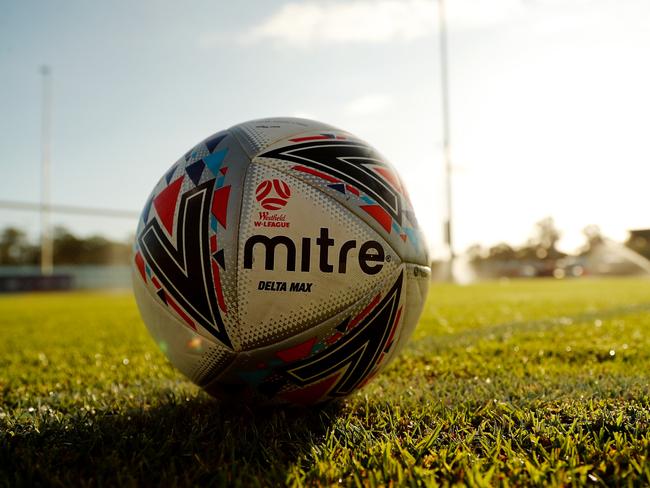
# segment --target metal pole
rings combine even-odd
[[[26,202],[7,200],[0,200],[0,209],[20,210],[29,211],[35,211],[39,212],[46,211],[51,213],[55,213],[76,215],[93,216],[112,218],[137,219],[141,214],[135,211],[125,210],[90,207],[85,207],[70,205],[61,205],[55,204],[45,205],[40,203]]]
[[[40,67],[40,72],[42,76],[42,111],[41,144],[41,255],[41,273],[44,275],[51,275],[53,271],[53,247],[50,226],[50,168],[51,146],[51,112],[52,108],[51,91],[51,68],[45,65]]]
[[[453,281],[453,264],[455,256],[452,234],[452,169],[450,147],[450,123],[449,100],[448,65],[447,26],[446,20],[445,0],[438,0],[439,11],[440,55],[441,88],[442,106],[443,151],[445,174],[446,212],[444,227],[445,242],[447,246],[449,257],[448,264],[449,268],[448,280]]]

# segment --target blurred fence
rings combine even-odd
[[[55,266],[54,273],[56,275],[68,276],[71,280],[71,288],[76,289],[131,289],[131,282],[130,267],[127,265],[108,265],[104,266],[92,265],[71,266]],[[27,277],[40,275],[40,266],[0,266],[0,279],[4,277]]]

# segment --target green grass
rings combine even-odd
[[[52,294],[0,296],[0,485],[212,485],[378,485],[459,484],[482,485],[563,484],[650,485],[650,280],[622,280],[516,281],[461,287],[434,284],[420,325],[403,355],[370,385],[343,402],[317,410],[255,410],[226,408],[199,391],[170,367],[143,327],[131,296],[120,294]]]

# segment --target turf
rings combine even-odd
[[[448,484],[491,485],[554,484],[650,484],[650,280],[515,281],[462,287],[434,284],[423,317],[411,343],[397,361],[365,389],[342,402],[317,410],[266,410],[234,409],[218,404],[176,373],[156,348],[140,320],[133,300],[129,294],[58,294],[0,296],[0,485],[122,486],[137,485],[392,485]]]

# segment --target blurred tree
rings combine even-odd
[[[506,276],[551,276],[558,265],[559,260],[568,256],[557,249],[557,243],[561,235],[552,218],[548,217],[541,220],[535,224],[533,232],[526,244],[520,247],[515,247],[503,242],[492,247],[486,251],[479,245],[471,246],[467,252],[470,260],[478,274],[489,277]]]
[[[4,229],[0,235],[0,265],[15,265],[36,264],[38,257],[38,252],[34,245],[30,244],[25,233],[19,229],[9,227]]]
[[[472,244],[466,251],[466,255],[470,262],[479,262],[487,256],[488,252],[481,245],[477,244]]]
[[[551,252],[556,250],[556,245],[560,238],[561,234],[555,225],[554,219],[551,217],[547,217],[536,223],[531,242],[536,247],[546,250],[548,255],[550,256]]]
[[[115,264],[128,264],[130,257],[130,247],[128,244],[111,241],[101,236],[91,236],[85,239],[76,236],[63,227],[57,227],[54,231],[54,262],[58,265],[68,265],[81,264],[92,265]]]
[[[566,254],[558,251],[556,245],[560,238],[561,234],[557,228],[552,217],[547,217],[536,223],[531,237],[525,246],[517,250],[517,259],[521,260],[542,261],[547,261],[551,262],[566,256]]]
[[[84,253],[84,245],[83,241],[75,236],[63,227],[58,226],[53,229],[54,253],[54,262],[56,265],[77,264],[83,263]]]
[[[121,242],[115,242],[100,236],[93,236],[86,238],[78,237],[63,227],[56,227],[53,232],[54,248],[54,265],[88,265],[129,264],[131,255],[131,249],[129,244]],[[0,231],[0,265],[38,265],[40,254],[39,247],[29,242],[26,233],[19,229],[10,227]]]
[[[502,242],[490,248],[486,260],[491,261],[508,261],[516,258],[516,251],[509,244]]]
[[[604,237],[599,226],[591,224],[585,227],[582,232],[585,237],[586,241],[584,245],[580,249],[579,255],[585,255],[590,253],[594,249],[600,245],[604,242]]]
[[[604,239],[600,227],[597,225],[587,225],[583,230],[583,234],[585,235],[588,244],[597,244],[602,243]]]

